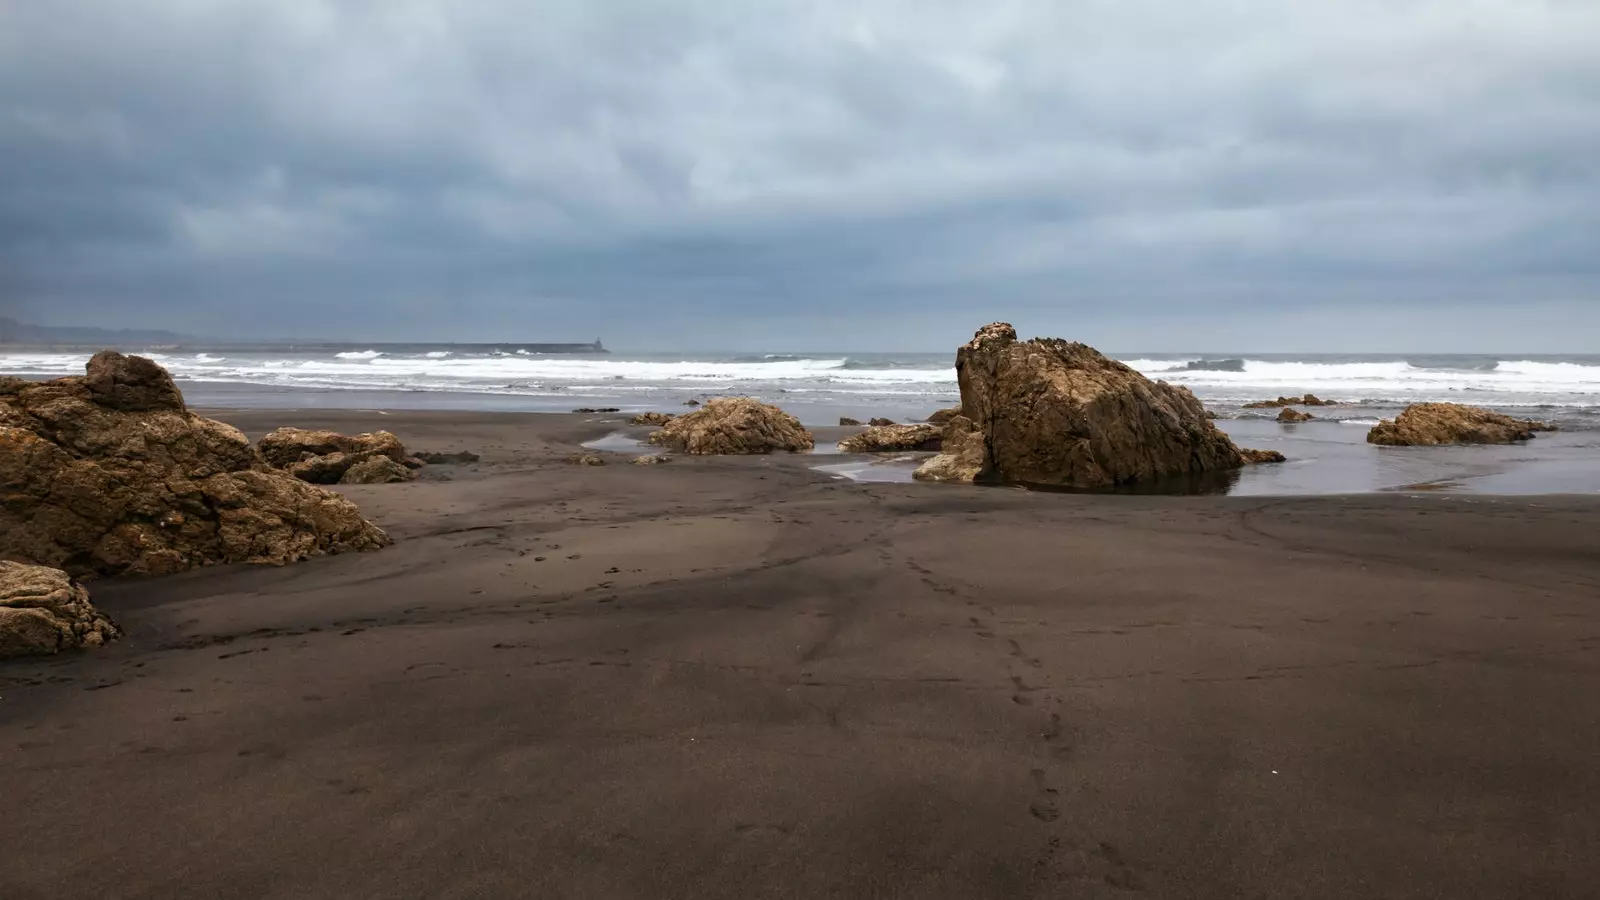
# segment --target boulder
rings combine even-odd
[[[71,377],[33,384],[0,396],[0,558],[60,568],[73,576],[168,573],[210,564],[244,562],[281,564],[316,555],[384,547],[390,540],[344,498],[269,467],[237,428],[189,413],[169,376],[148,360],[102,352],[88,364],[93,377]]]
[[[880,417],[874,417],[869,419],[867,424],[872,427],[880,427],[889,426],[897,424],[891,419]]]
[[[941,437],[941,453],[923,464],[913,472],[913,479],[938,482],[972,482],[978,480],[984,473],[988,457],[984,434],[969,418],[958,415],[951,418],[944,427]]]
[[[584,453],[585,454],[577,454],[567,457],[566,461],[568,464],[584,466],[604,466],[607,464],[605,459],[597,455]]]
[[[1249,465],[1269,463],[1281,463],[1286,461],[1286,457],[1281,452],[1268,450],[1247,449],[1241,448],[1240,453],[1241,465]]]
[[[839,425],[843,427],[853,427],[862,426],[862,422],[853,418],[845,417],[841,417],[839,420]]]
[[[420,467],[423,462],[408,456],[400,440],[390,432],[380,431],[350,436],[331,431],[283,427],[266,434],[257,445],[263,459],[270,465],[287,471],[304,481],[327,485],[342,483],[348,470],[375,458],[385,458],[402,467]],[[373,464],[365,469],[369,473],[388,469],[380,464]],[[381,483],[369,481],[348,483]]]
[[[1422,403],[1409,406],[1394,420],[1387,420],[1372,428],[1367,437],[1368,443],[1391,446],[1427,446],[1451,444],[1505,444],[1532,439],[1537,432],[1554,431],[1556,427],[1540,421],[1519,419],[1479,408],[1451,403]]]
[[[1290,407],[1284,407],[1276,418],[1279,423],[1290,424],[1300,423],[1310,421],[1316,417],[1314,415],[1296,410]]]
[[[460,451],[448,453],[444,452],[430,452],[425,451],[414,453],[413,458],[422,463],[432,465],[442,465],[465,464],[478,462],[480,458],[478,454],[468,451]]]
[[[339,483],[348,485],[396,483],[414,480],[417,476],[414,470],[385,456],[373,455],[347,468],[340,479]]]
[[[961,415],[961,408],[958,406],[937,410],[926,418],[927,423],[940,426],[944,426],[952,419],[957,416]]]
[[[896,451],[936,451],[941,449],[942,428],[931,424],[909,424],[871,427],[860,433],[839,441],[838,448],[844,452],[857,453]]]
[[[648,437],[650,443],[670,447],[680,452],[698,455],[725,454],[762,454],[778,451],[792,452],[813,449],[814,436],[802,427],[797,419],[774,406],[749,398],[714,398],[694,412],[679,416]]]
[[[676,415],[658,412],[647,412],[635,416],[630,419],[630,425],[643,425],[660,427],[666,424],[676,417]]]
[[[969,480],[965,477],[1093,489],[1236,468],[1243,464],[1240,450],[1206,417],[1204,408],[1189,390],[1155,381],[1083,344],[1054,339],[1019,340],[1011,325],[996,322],[979,330],[972,341],[958,350],[956,366],[964,413],[947,424],[943,455],[962,454],[960,462],[936,459],[927,466],[927,480]],[[970,431],[953,431],[963,418],[982,434],[981,464]]]
[[[668,463],[672,457],[662,454],[645,454],[636,457],[631,460],[631,465],[642,466],[648,466]]]
[[[120,636],[119,628],[91,605],[88,591],[59,569],[0,560],[0,659],[21,656],[54,654],[59,652],[97,647]]]
[[[684,401],[683,405],[690,407],[697,407],[701,405],[700,401],[696,399],[689,399]]]

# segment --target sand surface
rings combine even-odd
[[[93,583],[95,601],[127,629],[127,640],[92,655],[0,665],[0,898],[464,898],[1593,897],[1600,875],[1600,510],[1596,499],[1384,495],[1349,498],[1089,497],[1002,489],[834,482],[802,458],[679,460],[660,466],[572,467],[559,460],[614,427],[597,417],[281,411],[218,413],[256,435],[278,424],[393,430],[414,449],[480,451],[480,464],[430,468],[419,483],[342,489],[398,540],[394,548],[277,568],[220,568],[155,580]]]

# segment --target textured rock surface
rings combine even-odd
[[[414,480],[416,476],[415,471],[385,456],[374,456],[367,458],[347,468],[340,479],[340,483],[349,485],[358,484],[373,484],[396,483]]]
[[[839,442],[838,446],[841,451],[856,453],[921,450],[934,451],[941,449],[942,428],[931,424],[910,424],[871,427],[859,434],[853,435]]]
[[[983,434],[985,458],[974,477],[1013,482],[1095,488],[1236,468],[1243,464],[1240,450],[1208,419],[1200,402],[1186,389],[1155,381],[1083,344],[1051,339],[1019,341],[1011,325],[996,322],[979,330],[972,341],[958,350],[956,365],[964,416]],[[970,439],[957,434],[964,463],[931,461],[930,475],[972,471]],[[945,454],[952,451],[947,432]]]
[[[1281,452],[1268,450],[1246,449],[1240,449],[1241,464],[1248,465],[1267,463],[1281,463],[1286,461],[1286,457]]]
[[[897,424],[891,419],[880,417],[874,417],[869,419],[867,424],[872,427],[880,427],[889,426]]]
[[[839,425],[843,427],[851,427],[860,426],[864,423],[856,419],[848,417],[841,417],[839,420]]]
[[[163,574],[215,563],[246,562],[279,564],[326,553],[380,548],[389,542],[383,532],[363,519],[350,501],[269,468],[242,433],[231,426],[191,414],[165,371],[148,360],[109,352],[96,355],[87,368],[93,377],[72,377],[25,385],[0,393],[0,557],[64,569],[70,574]]]
[[[940,482],[973,482],[983,476],[988,457],[984,434],[970,419],[957,415],[948,420],[941,435],[941,452],[917,468],[912,477],[918,480]]]
[[[607,464],[605,459],[597,455],[584,453],[567,457],[566,462],[571,465],[592,466],[604,466]]]
[[[671,461],[671,457],[663,454],[645,454],[636,457],[631,460],[631,465],[644,466],[648,466],[664,464]]]
[[[120,636],[120,630],[92,606],[87,589],[73,581],[66,573],[58,569],[0,560],[0,659],[19,656],[40,655],[97,647]]]
[[[1532,439],[1537,432],[1554,431],[1555,427],[1539,421],[1518,419],[1479,408],[1450,403],[1422,403],[1409,406],[1395,420],[1387,420],[1372,428],[1367,437],[1369,443],[1393,446],[1426,446],[1450,444],[1503,444]]]
[[[301,480],[316,484],[358,483],[362,484],[383,483],[372,479],[380,472],[392,471],[392,467],[370,461],[377,459],[386,459],[401,467],[417,467],[423,463],[408,456],[403,445],[395,435],[386,431],[349,435],[328,431],[283,427],[263,436],[257,447],[267,464],[286,470]],[[358,480],[346,480],[347,472],[358,465],[363,467]],[[410,477],[394,477],[387,481],[405,481]]]
[[[656,412],[647,412],[633,416],[630,420],[630,425],[662,426],[676,417],[675,414]]]
[[[1284,407],[1276,418],[1276,421],[1287,424],[1292,424],[1310,421],[1316,417],[1308,413],[1302,412],[1289,407]]]
[[[930,424],[943,426],[949,422],[953,418],[962,414],[961,408],[957,406],[936,411],[927,417],[926,421]]]
[[[697,411],[680,416],[649,436],[649,443],[670,447],[684,453],[699,455],[726,454],[762,454],[777,451],[795,451],[813,449],[814,436],[802,427],[799,420],[776,407],[750,398],[718,398],[709,401]]]

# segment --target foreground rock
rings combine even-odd
[[[1257,409],[1285,407],[1298,405],[1316,407],[1341,405],[1339,401],[1322,400],[1313,394],[1308,393],[1300,397],[1289,397],[1281,396],[1275,400],[1264,400],[1244,404],[1242,408],[1247,409]]]
[[[839,442],[839,449],[846,452],[857,453],[896,451],[936,451],[941,449],[942,428],[929,424],[910,424],[871,427],[859,434],[853,435]]]
[[[697,411],[679,416],[648,437],[650,443],[670,447],[680,452],[697,455],[732,454],[763,454],[778,451],[795,452],[814,448],[814,436],[800,425],[799,420],[776,407],[750,398],[718,398],[709,401]]]
[[[1556,427],[1540,421],[1519,419],[1479,408],[1450,403],[1422,403],[1409,406],[1395,420],[1387,420],[1372,428],[1367,437],[1368,443],[1391,446],[1429,446],[1453,444],[1505,444],[1533,439],[1538,432],[1554,431]]]
[[[1308,413],[1302,412],[1289,407],[1284,407],[1276,418],[1279,423],[1290,424],[1295,424],[1313,420],[1316,417]]]
[[[919,479],[947,481],[988,480],[1093,488],[1236,468],[1246,463],[1244,455],[1207,417],[1205,409],[1189,390],[1155,381],[1083,344],[1051,339],[1019,341],[1012,326],[999,322],[981,329],[972,341],[958,350],[956,368],[961,391],[961,414],[947,423],[942,454],[918,470]]]
[[[647,412],[636,415],[630,419],[630,425],[662,426],[669,422],[676,417],[675,414],[656,412]]]
[[[411,469],[421,466],[422,462],[409,456],[398,438],[387,430],[350,436],[331,431],[283,427],[266,434],[257,445],[262,457],[269,465],[285,470],[301,480],[315,484],[368,484],[408,481],[415,477]]]
[[[946,425],[949,421],[957,416],[961,415],[961,408],[957,406],[936,411],[927,417],[927,423],[940,426]]]
[[[97,647],[120,636],[120,630],[91,604],[88,591],[59,569],[0,560],[0,659],[22,656],[45,655]]]
[[[89,361],[88,376],[3,386],[0,402],[0,557],[63,569],[72,575],[163,574],[210,564],[244,562],[279,564],[330,553],[375,549],[389,544],[386,534],[362,518],[352,502],[269,467],[237,428],[189,413],[166,371],[148,360],[105,351]]]

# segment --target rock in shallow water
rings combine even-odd
[[[778,451],[792,452],[814,448],[813,435],[801,426],[799,420],[776,407],[750,398],[718,398],[709,401],[698,410],[676,418],[649,436],[649,443],[670,447],[680,452],[697,455],[730,454],[763,454]]]
[[[19,656],[40,655],[97,647],[120,636],[120,630],[91,604],[88,591],[59,569],[0,560],[0,659]]]
[[[1051,339],[1019,341],[1012,326],[997,322],[979,330],[972,341],[958,350],[956,368],[961,391],[961,416],[951,418],[946,428],[943,453],[918,470],[918,479],[942,481],[988,480],[1086,488],[1100,488],[1241,467],[1246,457],[1209,419],[1201,403],[1186,389],[1155,381],[1083,344]]]
[[[1454,444],[1505,444],[1532,439],[1539,432],[1555,431],[1556,427],[1540,421],[1519,419],[1479,408],[1450,403],[1423,403],[1410,405],[1396,419],[1384,421],[1370,430],[1366,440],[1372,444],[1392,446],[1428,446]]]
[[[1276,418],[1276,422],[1287,424],[1294,424],[1301,423],[1313,420],[1315,416],[1285,406]]]
[[[859,453],[898,451],[936,451],[941,449],[942,428],[929,424],[876,426],[840,441],[837,446],[844,452]]]

